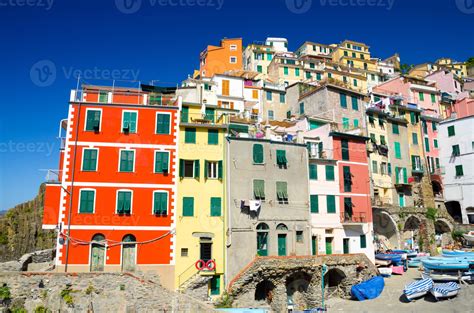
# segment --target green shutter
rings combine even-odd
[[[218,143],[218,137],[219,131],[215,129],[208,129],[208,144],[213,145],[217,145]]]
[[[349,118],[345,117],[344,117],[342,119],[342,123],[343,129],[349,129],[349,123],[350,125]]]
[[[340,106],[344,108],[347,108],[347,102],[346,95],[341,93],[340,94]]]
[[[399,134],[399,125],[397,124],[392,124],[392,130],[393,134]]]
[[[265,199],[265,193],[264,184],[264,180],[254,180],[253,182],[254,198],[257,199]]]
[[[208,169],[209,161],[205,160],[204,163],[204,178],[207,179],[208,177]]]
[[[127,191],[119,191],[117,197],[117,213],[120,214],[130,214],[131,210],[131,192]]]
[[[348,140],[342,139],[341,141],[341,145],[342,159],[344,160],[348,160],[350,159],[349,154],[349,144]]]
[[[395,156],[397,159],[401,159],[401,152],[400,143],[398,142],[394,142]]]
[[[432,129],[433,133],[435,131],[437,131],[437,126],[436,122],[432,121],[431,123],[432,125]]]
[[[193,216],[194,214],[194,198],[192,197],[183,197],[183,216]]]
[[[218,179],[221,179],[222,181],[223,177],[223,161],[221,160],[219,161],[218,162]]]
[[[456,164],[455,169],[456,176],[463,176],[463,166],[461,165],[457,165]]]
[[[169,153],[165,152],[164,152],[159,151],[155,152],[155,173],[169,172],[168,171],[169,157]]]
[[[285,182],[276,182],[277,198],[281,200],[288,199],[287,187],[287,183]]]
[[[153,213],[157,215],[167,215],[168,209],[168,204],[167,206],[168,198],[168,194],[164,192],[155,192],[154,195],[154,206]]]
[[[416,117],[415,112],[410,112],[410,120],[411,124],[415,125],[416,123]]]
[[[334,166],[330,165],[326,165],[325,167],[326,173],[326,180],[329,181],[334,181],[335,179],[334,170]]]
[[[423,92],[419,92],[419,97],[420,101],[424,101],[424,93]]]
[[[309,176],[310,180],[316,180],[318,179],[317,174],[317,165],[315,164],[309,164]]]
[[[425,144],[425,148],[426,152],[430,152],[430,149],[429,138],[424,138]]]
[[[392,172],[392,170],[391,163],[388,163],[387,166],[387,171],[389,176],[391,176]]]
[[[256,164],[262,164],[264,160],[263,149],[263,145],[259,144],[254,144],[253,147],[253,162]]]
[[[214,123],[215,117],[215,110],[210,108],[206,108],[205,111],[205,119],[211,122],[212,123]]]
[[[352,96],[351,98],[352,104],[352,109],[354,110],[358,110],[358,100],[356,96]]]
[[[449,126],[448,129],[448,137],[454,136],[455,134],[455,126],[453,125],[451,126]]]
[[[412,142],[414,145],[418,145],[418,140],[417,133],[412,133]]]
[[[123,120],[122,129],[125,130],[127,129],[129,133],[136,133],[137,116],[137,112],[129,112],[125,111],[124,113],[123,111]]]
[[[455,156],[459,156],[460,154],[460,149],[459,145],[453,145],[452,148],[452,155]]]
[[[179,161],[179,177],[182,178],[184,177],[184,161],[185,160],[181,159]]]
[[[403,170],[403,180],[405,181],[402,181],[406,184],[408,183],[407,170],[406,168],[401,169]]]
[[[360,248],[365,248],[367,247],[366,236],[367,235],[360,235]]]
[[[198,160],[194,160],[194,178],[195,178],[199,179],[200,175],[200,161]]]
[[[280,103],[285,103],[285,94],[284,93],[280,93]]]
[[[357,128],[359,127],[359,120],[358,119],[354,119],[354,127]]]
[[[96,171],[97,169],[97,150],[95,149],[84,149],[83,152],[83,161],[82,170],[85,171]]]
[[[319,202],[318,195],[310,195],[310,209],[311,213],[318,213],[319,211]]]
[[[289,70],[288,67],[284,67],[284,75],[288,75]]]
[[[431,94],[431,102],[434,103],[436,102],[436,98],[434,94]]]
[[[185,131],[185,143],[196,143],[196,129],[194,128],[186,128]]]
[[[285,150],[277,150],[276,153],[277,160],[276,160],[277,165],[281,166],[285,166],[287,165],[286,152]]]
[[[219,295],[220,293],[220,277],[218,274],[217,276],[213,276],[211,280],[210,281],[210,294],[213,295]]]
[[[87,110],[86,123],[86,131],[98,131],[100,127],[100,121],[101,111],[97,110]]]
[[[439,140],[435,139],[433,141],[434,148],[438,148],[439,146],[438,145],[438,141]]]
[[[344,192],[351,192],[352,190],[352,179],[351,175],[350,168],[349,166],[343,166],[343,178],[344,188]]]
[[[221,198],[219,197],[211,197],[210,206],[211,206],[210,215],[213,216],[221,216]]]
[[[157,118],[156,133],[159,134],[169,134],[170,132],[170,114],[157,114]]]
[[[121,151],[120,160],[120,172],[133,172],[134,158],[134,151]]]
[[[95,191],[89,190],[81,190],[80,195],[80,200],[79,213],[93,213],[94,211],[94,199]]]
[[[333,195],[327,195],[327,213],[336,213],[336,205],[335,196]]]
[[[181,122],[186,123],[188,123],[189,119],[189,107],[182,107],[181,118]]]

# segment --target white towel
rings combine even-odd
[[[259,200],[251,200],[249,201],[250,211],[258,211],[261,205],[261,201]]]

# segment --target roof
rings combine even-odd
[[[226,71],[225,74],[226,75],[230,76],[239,77],[247,79],[255,80],[259,80],[261,78],[258,76],[262,76],[262,74],[258,72],[246,70],[242,70],[238,69],[239,70],[234,70]]]
[[[274,144],[288,145],[301,147],[306,149],[307,147],[307,145],[306,144],[302,144],[285,141],[275,141],[268,139],[249,138],[241,137],[233,137],[229,136],[227,137],[226,137],[228,141],[233,141],[231,140],[238,141],[246,141],[263,142],[267,143]]]

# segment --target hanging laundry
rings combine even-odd
[[[256,212],[260,209],[261,205],[261,201],[259,200],[251,200],[249,201],[250,211],[254,211]]]

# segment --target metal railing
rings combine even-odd
[[[188,113],[182,112],[181,117],[181,123],[197,124],[208,125],[220,125],[224,124],[224,115],[217,112],[213,112],[212,114],[208,113],[207,114],[197,113]]]
[[[351,213],[343,211],[341,213],[341,223],[366,223],[367,220],[366,217],[365,213],[358,212],[356,213]]]
[[[56,183],[60,182],[62,174],[62,170],[56,169],[45,169],[42,171],[46,171],[45,181],[48,183]]]
[[[111,104],[114,103],[143,105],[154,106],[176,106],[177,103],[174,95],[166,95],[158,93],[144,92],[139,90],[133,91],[112,90],[106,89],[107,90],[93,89],[89,90],[85,89],[80,89],[78,90],[71,90],[70,101],[73,102],[83,102]]]

